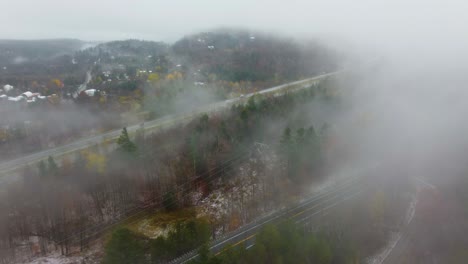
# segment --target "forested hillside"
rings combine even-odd
[[[337,94],[330,83],[324,82],[321,86],[313,87],[297,94],[262,99],[252,97],[246,105],[235,106],[224,114],[209,116],[205,115],[185,126],[155,135],[146,135],[139,133],[133,142],[124,129],[118,141],[119,149],[109,152],[105,143],[80,154],[75,161],[65,160],[59,165],[52,158],[24,171],[24,180],[9,188],[1,200],[1,209],[8,213],[1,220],[2,230],[1,234],[2,256],[6,259],[13,258],[16,250],[13,245],[24,242],[40,245],[33,253],[45,254],[58,247],[63,254],[84,250],[100,235],[106,231],[105,227],[127,217],[144,216],[146,212],[171,211],[186,208],[198,208],[195,214],[208,220],[211,236],[215,237],[246,223],[258,215],[273,210],[287,201],[287,197],[297,195],[304,191],[301,187],[322,178],[324,174],[328,132],[324,123],[313,123],[303,112],[315,103],[337,104],[330,94]],[[298,159],[298,154],[311,153],[314,161]],[[255,142],[270,145],[260,152]],[[223,201],[221,206],[212,207],[220,197]]]
[[[201,69],[203,74],[209,77],[232,82],[248,81],[253,82],[259,82],[297,79],[318,74],[322,72],[328,72],[336,69],[337,65],[332,51],[317,43],[311,42],[300,42],[296,40],[256,32],[238,31],[217,31],[197,34],[183,38],[173,45],[174,53],[179,56],[187,65]]]
[[[152,41],[130,40],[105,42],[85,48],[89,43],[71,40],[31,41],[5,41],[0,44],[0,53],[5,55],[5,61],[0,61],[0,96],[0,115],[5,117],[0,122],[0,157],[6,159],[67,143],[79,138],[176,113],[186,112],[207,104],[236,97],[290,81],[336,70],[339,58],[322,43],[302,42],[278,36],[239,30],[219,30],[185,37],[173,44]],[[16,58],[17,62],[10,65],[8,61]],[[84,49],[79,49],[79,43]]]

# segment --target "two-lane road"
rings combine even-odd
[[[9,181],[12,181],[18,178],[18,170],[26,166],[34,166],[39,162],[46,159],[51,156],[58,160],[65,155],[83,150],[107,140],[114,140],[121,134],[121,128],[115,130],[97,135],[77,140],[71,143],[38,152],[33,154],[29,154],[18,158],[0,163],[0,186]],[[186,113],[170,115],[144,123],[144,130],[155,131],[159,129],[167,128],[176,125],[189,121],[203,113],[210,113],[225,109],[236,103],[241,103],[245,102],[247,98],[257,94],[264,95],[271,93],[276,93],[281,94],[280,92],[287,89],[298,90],[302,89],[311,84],[337,74],[337,71],[332,73],[324,74],[314,77],[277,86],[254,93],[248,94],[243,97],[236,98],[214,103],[197,109],[193,111]],[[131,134],[135,133],[141,127],[141,123],[127,127],[128,132]]]

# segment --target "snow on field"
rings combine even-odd
[[[30,246],[21,247],[21,250],[16,252],[16,259],[14,259],[14,263],[31,264],[98,264],[102,258],[102,243],[90,243],[90,248],[84,251],[80,252],[78,248],[70,248],[71,254],[67,256],[63,256],[58,248],[55,248],[49,244],[48,249],[48,253],[42,256],[37,252],[31,255],[31,250]],[[37,239],[31,239],[30,237],[30,242],[36,242],[37,244]]]
[[[247,223],[257,216],[265,213],[266,204],[262,204],[260,197],[264,191],[264,186],[259,182],[265,181],[264,177],[268,177],[271,173],[258,173],[258,166],[268,169],[272,162],[269,156],[262,153],[261,158],[251,158],[237,168],[236,176],[231,178],[227,183],[222,184],[219,182],[214,183],[214,191],[199,201],[197,205],[200,209],[200,215],[208,217],[215,222],[227,224],[229,229]],[[217,230],[217,234],[223,231]]]
[[[27,262],[21,262],[24,264],[96,264],[100,263],[98,258],[95,256],[96,252],[92,251],[93,252],[88,252],[87,254],[79,256],[63,256],[59,254],[58,253],[49,255],[49,256],[37,258],[31,261]]]
[[[50,257],[43,257],[33,260],[35,261],[29,262],[24,263],[26,264],[73,264],[79,264],[83,263],[83,258],[81,257],[74,257],[52,256]]]

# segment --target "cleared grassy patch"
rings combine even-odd
[[[123,224],[124,227],[128,228],[133,231],[141,234],[146,236],[150,238],[155,238],[159,236],[166,236],[171,229],[174,224],[178,222],[185,221],[195,218],[197,214],[196,208],[186,208],[170,212],[162,211],[152,213],[148,213],[141,216],[138,220],[134,220]]]

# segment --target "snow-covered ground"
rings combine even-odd
[[[97,262],[85,262],[84,258],[82,257],[73,257],[55,256],[52,256],[48,257],[43,257],[33,260],[35,261],[29,262],[25,262],[25,264],[73,264],[92,263],[99,263]]]
[[[48,244],[48,253],[42,256],[40,254],[39,250],[36,246],[38,242],[38,237],[32,237],[27,241],[23,242],[24,246],[20,247],[15,253],[16,259],[11,259],[9,263],[34,264],[99,264],[102,257],[103,248],[101,241],[95,241],[98,243],[90,243],[89,248],[81,252],[80,249],[76,247],[70,248],[71,255],[66,256],[62,255],[59,248],[54,247],[52,244]]]
[[[24,264],[96,264],[100,263],[100,259],[95,255],[97,255],[97,251],[90,251],[85,254],[78,256],[63,256],[58,253],[47,255],[49,256],[41,257],[37,258],[31,261],[21,262]]]
[[[214,183],[214,191],[207,196],[195,202],[199,210],[200,216],[205,217],[216,223],[222,223],[229,229],[236,228],[253,220],[254,217],[268,213],[266,210],[266,204],[262,204],[261,194],[264,192],[261,182],[273,174],[267,172],[272,169],[275,161],[274,153],[270,151],[266,151],[259,156],[253,157],[238,167],[235,178],[234,176],[226,183],[221,183],[221,181]],[[259,173],[256,169],[260,162],[265,171]],[[224,227],[219,227],[216,232],[218,235],[226,231]]]

